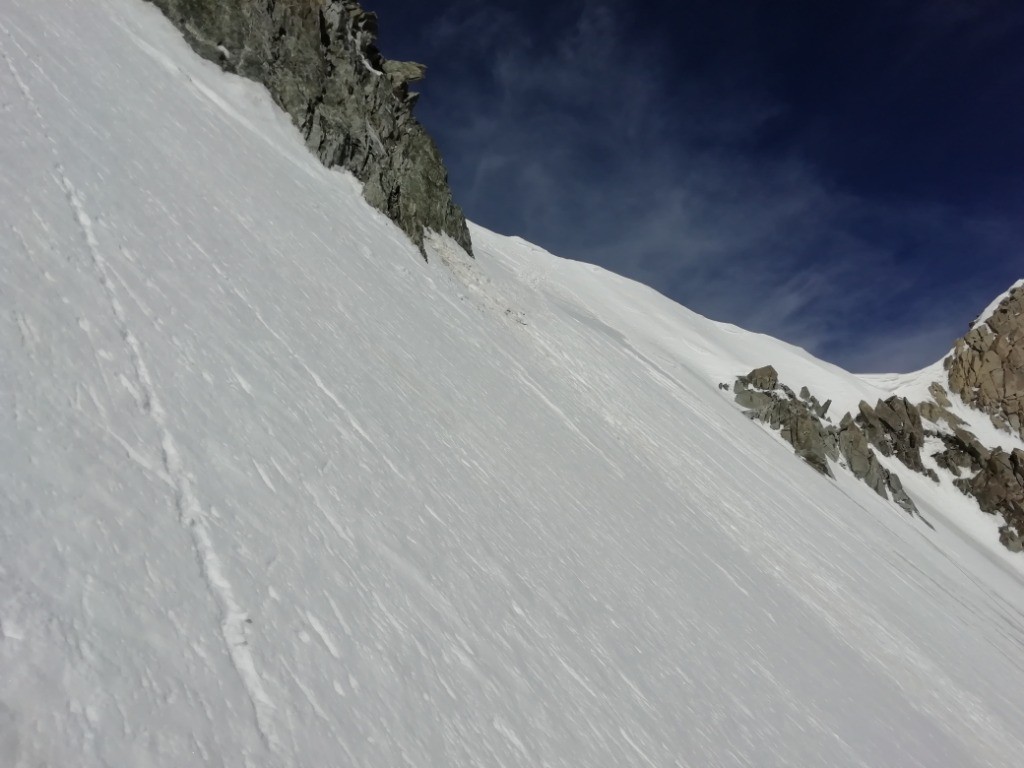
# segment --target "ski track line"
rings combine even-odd
[[[172,482],[180,523],[189,531],[203,580],[221,611],[221,634],[230,659],[246,691],[253,708],[256,727],[265,746],[272,752],[277,751],[280,743],[274,725],[274,704],[265,689],[247,638],[248,615],[240,606],[211,536],[206,513],[199,502],[184,466],[164,410],[138,341],[129,328],[127,317],[110,276],[110,271],[79,193],[62,168],[58,166],[59,179],[84,237],[96,274],[105,292],[122,337],[128,349],[136,378],[143,396],[141,406],[157,428],[160,438],[160,450],[166,471]]]
[[[239,604],[210,534],[207,515],[198,501],[187,473],[183,466],[177,446],[138,341],[130,329],[125,311],[111,276],[114,272],[103,254],[81,195],[60,163],[57,147],[32,91],[6,50],[0,47],[0,53],[25,101],[36,118],[56,160],[55,167],[58,182],[63,190],[86,244],[94,271],[105,293],[121,336],[127,347],[142,396],[140,406],[156,426],[161,441],[160,450],[167,476],[171,481],[180,523],[189,531],[202,576],[221,613],[221,633],[229,658],[241,681],[253,708],[256,728],[265,747],[272,752],[277,751],[280,743],[274,727],[274,703],[266,691],[249,645],[246,631],[248,616]],[[0,32],[28,57],[6,26],[0,23]]]

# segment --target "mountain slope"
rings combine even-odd
[[[793,459],[789,447],[748,420],[716,385],[767,361],[813,388],[871,399],[880,389],[777,341],[706,321],[641,286],[476,228],[476,263],[437,239],[428,265],[401,232],[364,202],[352,178],[323,169],[263,91],[198,59],[155,9],[134,0],[11,2],[0,11],[0,202],[0,727],[0,764],[17,766],[680,765],[1015,765],[1022,749],[1024,596],[1019,563],[923,506],[934,531],[849,478],[828,480]]]

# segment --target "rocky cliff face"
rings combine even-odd
[[[309,147],[327,167],[343,166],[363,182],[365,199],[396,222],[422,250],[426,230],[448,235],[471,254],[471,242],[465,218],[452,199],[442,158],[433,141],[412,115],[417,95],[409,90],[409,84],[423,78],[426,69],[418,63],[387,61],[376,47],[377,17],[352,0],[150,0],[175,23],[195,50],[224,69],[262,83],[302,133]]]
[[[1010,291],[990,316],[975,322],[971,330],[957,342],[952,353],[945,362],[951,390],[958,395],[969,405],[988,414],[996,427],[1024,437],[1024,286],[1018,286]]]
[[[988,416],[994,426],[1010,435],[1024,437],[1024,283],[1012,288],[991,314],[975,322],[967,335],[956,342],[953,352],[944,362],[950,391],[937,381],[928,388],[928,398],[918,403],[896,396],[870,404],[862,401],[855,412],[842,416],[837,427],[828,416],[829,402],[823,406],[804,386],[798,397],[770,365],[738,377],[733,387],[736,402],[753,418],[780,432],[798,456],[822,474],[833,476],[833,463],[855,475],[883,497],[892,499],[909,514],[918,513],[898,474],[883,467],[879,456],[896,458],[907,471],[918,473],[939,484],[944,479],[975,500],[982,512],[1001,516],[1000,541],[1013,552],[1024,552],[1024,450],[984,445],[953,410],[953,397]]]

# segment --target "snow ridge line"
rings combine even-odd
[[[221,633],[230,659],[246,691],[253,708],[256,727],[265,746],[271,752],[277,751],[280,744],[274,725],[274,704],[265,689],[248,642],[247,629],[250,619],[238,602],[210,534],[207,514],[200,505],[182,461],[139,343],[129,327],[126,314],[110,277],[111,271],[99,245],[92,222],[85,209],[81,195],[58,164],[59,180],[85,239],[94,269],[105,292],[122,337],[128,349],[138,383],[143,396],[142,408],[157,428],[161,444],[160,449],[166,471],[173,483],[176,506],[182,526],[189,531],[203,578],[210,594],[218,604],[221,612]]]

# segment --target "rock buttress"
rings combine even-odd
[[[448,235],[471,255],[472,245],[464,215],[453,199],[443,161],[434,142],[412,115],[417,95],[409,90],[409,84],[423,78],[426,68],[419,64],[386,60],[377,48],[377,17],[352,0],[150,0],[179,28],[195,51],[225,69],[265,85],[276,103],[289,114],[310,148],[327,167],[345,167],[363,183],[365,199],[392,219],[422,250],[426,231]]]

